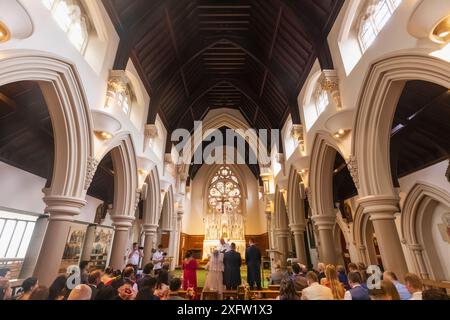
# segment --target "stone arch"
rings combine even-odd
[[[425,278],[432,278],[440,280],[445,280],[445,275],[444,268],[441,263],[433,241],[432,233],[429,229],[431,228],[433,212],[437,205],[442,204],[450,210],[450,195],[447,191],[428,183],[418,181],[411,189],[406,197],[402,210],[401,219],[401,234],[403,241],[407,246],[411,253],[414,263],[415,271]]]
[[[161,191],[159,175],[157,166],[154,166],[150,171],[145,180],[143,193],[144,195],[144,214],[143,221],[144,243],[144,252],[143,265],[151,261],[152,251],[156,242],[156,235],[159,223],[161,212]]]
[[[358,167],[358,172],[360,188],[359,193],[361,197],[373,195],[395,195],[391,176],[390,159],[390,135],[392,122],[399,99],[406,81],[411,80],[421,80],[435,83],[448,88],[450,87],[450,64],[446,62],[424,54],[420,51],[411,53],[402,51],[393,55],[381,58],[372,64],[365,78],[357,104],[357,110],[354,125],[352,149],[352,154],[356,156]]]
[[[373,244],[373,240],[372,236],[374,232],[373,224],[370,220],[370,215],[364,211],[362,206],[358,206],[355,215],[353,225],[353,241],[356,246],[358,251],[359,261],[364,263],[366,265],[374,265],[378,264],[377,259],[375,248]]]
[[[45,193],[46,212],[51,214],[44,238],[34,270],[34,274],[42,284],[49,285],[58,273],[59,264],[63,255],[65,244],[64,240],[69,230],[68,220],[80,213],[80,209],[86,204],[85,195],[92,178],[89,171],[95,162],[94,155],[92,124],[88,103],[80,77],[75,67],[61,58],[47,53],[29,50],[2,51],[0,58],[0,86],[11,83],[22,81],[33,81],[39,84],[47,106],[51,120],[54,136],[55,156],[51,183]],[[37,254],[30,252],[26,257],[34,265]]]
[[[73,210],[66,210],[68,215],[78,214],[81,207],[85,204],[84,197],[90,182],[88,170],[94,158],[92,122],[87,101],[80,77],[74,66],[58,57],[42,52],[26,50],[4,51],[0,58],[0,85],[21,81],[34,81],[39,83],[48,108],[54,132],[55,150],[55,158],[51,185],[46,195],[47,211],[52,212],[52,206],[57,206],[60,199],[64,197],[73,199]]]
[[[310,204],[314,215],[335,215],[335,210],[333,204],[333,194],[332,190],[333,170],[336,152],[343,154],[339,145],[332,137],[329,133],[320,130],[315,137],[310,159],[310,167],[308,183],[309,183],[308,192],[311,196]]]
[[[201,133],[196,130],[191,136],[188,143],[191,145],[191,153],[187,152],[181,160],[182,162],[182,171],[187,177],[189,174],[189,168],[192,161],[191,157],[198,148],[201,147],[201,140],[206,137],[205,132],[208,130],[218,129],[222,127],[237,130],[237,133],[245,138],[257,158],[259,165],[266,163],[270,159],[266,159],[260,154],[270,156],[265,145],[261,141],[258,136],[257,133],[253,134],[246,138],[241,131],[245,131],[252,128],[247,122],[236,117],[228,113],[224,112],[204,121],[202,124],[203,132]],[[195,135],[199,135],[199,138],[195,139]],[[263,168],[261,166],[261,172],[263,172]]]
[[[288,243],[290,235],[289,227],[288,226],[289,222],[286,204],[283,192],[277,184],[275,188],[274,209],[274,232],[276,241],[276,246],[277,250],[281,253],[281,265],[285,266],[287,261],[288,255]]]
[[[289,172],[287,195],[287,202],[289,226],[294,235],[295,246],[297,258],[304,263],[307,261],[305,244],[304,239],[304,235],[306,227],[305,196],[305,192],[303,182],[297,170],[292,165]]]
[[[137,162],[134,144],[131,134],[125,131],[117,134],[105,145],[101,149],[101,156],[98,158],[102,159],[110,151],[115,173],[114,178],[115,190],[112,215],[115,216],[126,216],[134,218],[136,207],[139,200]]]
[[[167,192],[165,194],[162,205],[160,217],[160,223],[159,227],[164,231],[172,231],[174,227],[174,221],[176,221],[174,206],[173,188],[171,184],[168,188]]]
[[[110,152],[113,164],[114,172],[114,194],[113,207],[111,217],[115,230],[110,261],[110,265],[115,268],[122,268],[125,263],[124,256],[130,237],[130,231],[135,219],[135,213],[140,196],[138,188],[138,178],[136,154],[131,134],[124,131],[117,134],[109,141],[99,149],[100,159]]]
[[[157,227],[159,220],[161,212],[161,192],[159,176],[158,169],[155,165],[150,171],[145,180],[145,186],[146,186],[144,202],[144,218],[143,216],[144,225],[152,225]]]

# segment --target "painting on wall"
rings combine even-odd
[[[75,223],[70,226],[65,247],[59,271],[61,273],[65,273],[68,267],[72,265],[78,265],[80,258],[86,232],[86,225],[78,224]]]
[[[113,229],[111,228],[98,226],[95,231],[95,235],[91,255],[91,264],[98,268],[105,268],[107,263],[108,258],[113,237]]]
[[[438,224],[438,227],[441,233],[443,240],[450,244],[450,213],[447,213],[442,216],[442,224]]]

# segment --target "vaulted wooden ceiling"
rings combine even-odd
[[[120,36],[120,43],[114,69],[125,69],[127,61],[131,57],[151,97],[148,119],[147,123],[154,123],[156,114],[160,115],[169,132],[177,128],[193,129],[193,120],[201,120],[211,108],[229,107],[239,110],[253,128],[281,128],[287,116],[291,113],[294,123],[300,123],[296,99],[315,59],[319,58],[322,68],[332,69],[333,65],[326,40],[329,31],[342,5],[344,0],[290,0],[239,0],[102,0]]]
[[[46,102],[38,83],[33,81],[22,81],[0,86],[0,161],[46,179],[46,186],[51,186],[54,160],[54,141],[52,125]],[[101,160],[87,194],[102,200],[109,204],[113,202],[114,190],[114,173],[110,153]]]
[[[391,167],[394,184],[398,186],[397,179],[436,163],[446,159],[450,157],[450,90],[446,88],[430,82],[416,80],[407,82],[398,103],[392,126],[391,139]]]

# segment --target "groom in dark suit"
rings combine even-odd
[[[224,267],[223,278],[223,282],[227,290],[236,290],[241,283],[241,277],[240,270],[241,262],[241,257],[240,253],[236,251],[236,247],[235,243],[231,243],[231,250],[225,253],[223,259]]]
[[[257,290],[261,290],[261,276],[260,272],[261,260],[261,253],[259,249],[256,245],[254,239],[250,238],[249,241],[249,245],[246,250],[245,257],[246,262],[247,266],[247,280],[251,289],[252,291],[256,282]]]

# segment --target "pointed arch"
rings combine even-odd
[[[112,215],[117,216],[123,216],[134,217],[137,204],[139,198],[137,164],[136,153],[131,133],[123,131],[115,135],[107,144],[103,146],[101,159],[110,151],[114,170],[114,181],[115,191],[113,205],[113,211]]]
[[[310,203],[314,215],[335,215],[335,211],[333,203],[333,192],[332,188],[333,180],[333,171],[336,153],[341,151],[339,146],[329,133],[320,130],[315,137],[312,149],[310,161],[310,169],[308,183],[312,200]]]
[[[201,147],[202,139],[206,137],[204,133],[208,130],[218,129],[224,127],[231,129],[236,130],[236,133],[243,137],[247,142],[257,158],[259,165],[264,164],[266,160],[264,156],[268,154],[267,146],[262,142],[256,132],[248,131],[246,130],[252,129],[246,121],[226,112],[224,112],[203,121],[202,126],[203,133],[196,130],[190,137],[188,143],[191,147],[191,153],[187,152],[183,155],[182,162],[182,171],[187,177],[189,173],[189,168],[192,160],[192,156],[197,149]],[[200,136],[200,138],[195,139],[196,134]],[[243,134],[250,133],[247,137]]]
[[[289,222],[287,209],[286,206],[285,199],[282,192],[278,186],[278,184],[275,189],[275,200],[274,204],[275,222],[275,229],[281,230],[287,230]]]
[[[442,60],[432,57],[421,51],[410,53],[412,52],[401,51],[390,56],[384,57],[372,64],[365,78],[357,104],[357,110],[354,125],[352,148],[352,154],[356,156],[358,165],[360,188],[359,193],[361,197],[373,195],[395,195],[391,174],[390,161],[390,135],[392,123],[397,104],[405,84],[409,80],[422,80],[438,84],[450,89],[450,64]]]
[[[442,204],[448,208],[450,213],[450,194],[445,190],[431,184],[418,181],[411,189],[405,199],[401,215],[401,236],[410,251],[414,261],[416,272],[421,274],[425,278],[431,277],[440,280],[445,280],[445,273],[433,241],[432,234],[430,230],[432,221],[432,213],[438,204]]]
[[[80,77],[75,67],[61,58],[47,53],[29,50],[12,50],[10,51],[3,51],[0,57],[0,86],[13,82],[24,81],[35,81],[39,83],[48,108],[53,128],[55,145],[55,158],[51,186],[46,198],[65,197],[83,199],[90,182],[87,168],[94,158],[92,123],[88,104]]]
[[[159,227],[164,231],[173,231],[174,229],[175,224],[174,222],[176,218],[175,216],[174,205],[173,189],[172,185],[170,185],[166,193],[163,201],[160,220],[160,224]]]
[[[158,225],[161,213],[161,192],[159,176],[158,169],[155,165],[150,171],[145,180],[146,188],[144,203],[144,214],[143,221],[144,225],[156,226],[155,230]]]
[[[288,216],[290,225],[296,225],[301,224],[304,228],[306,225],[305,218],[306,220],[305,214],[304,199],[305,199],[303,183],[301,178],[294,166],[291,166],[289,173],[288,186],[287,200]]]

